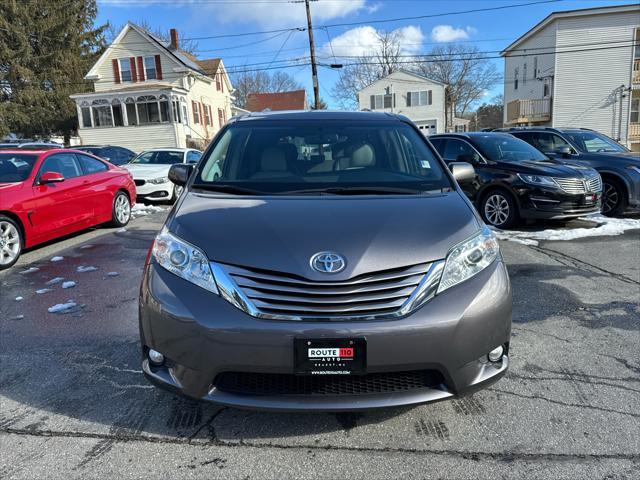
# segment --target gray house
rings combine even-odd
[[[446,85],[415,73],[403,70],[399,70],[383,78],[372,83],[361,90],[358,94],[359,110],[366,109],[391,112],[404,115],[411,119],[425,135],[442,133],[447,130],[466,131],[469,121],[462,119],[446,119],[445,108],[445,93]],[[448,122],[449,128],[444,127]]]
[[[640,102],[640,11],[638,5],[625,5],[556,12],[551,14],[501,52],[505,60],[504,89],[504,123],[509,126],[525,125],[590,128],[601,132],[640,152],[640,121],[638,113]]]

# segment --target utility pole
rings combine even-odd
[[[318,108],[320,102],[319,93],[319,88],[317,72],[317,68],[315,58],[315,50],[311,16],[310,7],[310,0],[305,0],[306,11],[308,24],[308,30],[310,50],[310,57],[312,72],[312,76],[314,96],[314,104],[315,108]]]

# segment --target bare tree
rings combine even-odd
[[[448,111],[453,112],[456,116],[461,117],[491,89],[501,77],[494,64],[482,56],[476,47],[454,44],[447,45],[435,47],[428,55],[417,59],[413,69],[418,73],[432,79],[448,85]]]
[[[303,89],[302,85],[298,82],[289,73],[282,71],[275,71],[273,74],[268,71],[257,71],[245,70],[240,66],[237,73],[231,73],[232,81],[234,88],[235,105],[243,109],[246,106],[248,94],[253,93],[271,93],[289,91]]]
[[[358,105],[357,96],[358,92],[368,85],[394,72],[400,68],[401,56],[401,39],[399,33],[395,32],[378,32],[376,45],[368,52],[360,56],[342,69],[339,77],[332,90],[332,95],[343,108],[354,108]]]

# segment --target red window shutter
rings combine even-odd
[[[218,109],[218,113],[219,125],[221,129],[222,127],[224,122],[223,121],[223,114],[221,109]]]
[[[202,122],[203,126],[205,124],[204,117],[203,105],[202,103],[198,103],[199,110],[200,114],[200,118],[204,120]]]
[[[115,83],[119,84],[120,83],[121,83],[118,59],[112,59],[112,63],[114,78]]]
[[[132,80],[132,82],[136,82],[138,81],[137,76],[136,66],[135,57],[130,57],[130,65]]]
[[[197,103],[194,101],[192,101],[192,107],[193,111],[194,123],[200,123],[196,120],[198,120],[198,110]]]
[[[143,57],[139,56],[138,55],[137,60],[137,61],[139,76],[140,81],[144,81],[145,80],[145,76],[144,63]]]
[[[162,80],[163,78],[162,73],[161,60],[160,55],[155,55],[155,56],[156,76],[158,80]]]

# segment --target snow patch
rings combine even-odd
[[[62,288],[65,289],[72,288],[76,286],[76,282],[74,281],[67,281],[62,283]]]
[[[63,256],[53,256],[50,261],[53,262],[59,262],[65,259],[64,258]]]
[[[52,291],[53,290],[49,288],[46,288],[42,289],[36,290],[36,293],[39,294],[45,294]]]
[[[119,275],[119,273],[114,271],[110,272],[109,273],[108,271],[107,276],[111,277],[115,277]]]
[[[527,245],[538,245],[540,241],[567,241],[590,237],[611,236],[622,235],[626,230],[640,229],[640,219],[622,218],[611,218],[600,215],[579,218],[579,220],[597,224],[597,226],[585,228],[586,227],[562,229],[547,229],[540,231],[531,231],[501,230],[492,228],[498,239],[510,241]]]
[[[164,211],[167,209],[162,207],[153,205],[146,205],[138,203],[131,209],[132,218],[136,218],[147,215]]]
[[[23,274],[28,274],[36,272],[40,270],[38,267],[30,267],[30,268],[24,271],[18,273]]]
[[[88,249],[93,247],[93,245],[89,244],[85,244],[87,245],[83,245],[78,248],[82,249]]]
[[[63,312],[72,308],[78,305],[74,302],[70,301],[66,303],[58,304],[54,305],[48,308],[48,312],[51,313],[56,313]]]
[[[21,314],[19,315],[17,315],[11,318],[13,320],[21,320],[25,318],[25,316]]]
[[[94,266],[82,266],[82,265],[77,267],[77,272],[82,273],[90,272],[98,270],[98,268]]]
[[[123,233],[127,232],[127,229],[126,228],[122,228],[118,230],[117,233]]]
[[[23,297],[21,296],[17,296],[16,298],[15,296],[15,301],[19,301],[18,302],[23,300]]]
[[[63,282],[64,278],[60,277],[56,277],[46,282],[46,285],[55,285],[55,284]]]

